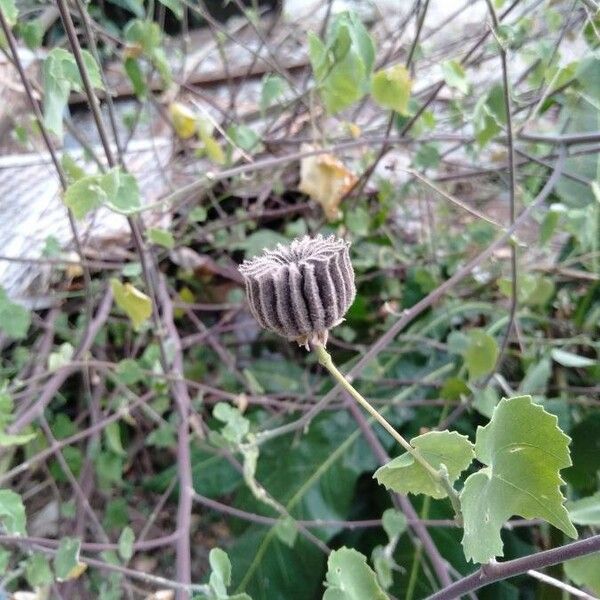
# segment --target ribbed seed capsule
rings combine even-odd
[[[326,238],[320,235],[314,238],[307,236],[293,241],[287,247],[280,244],[276,249],[266,250],[262,255],[244,262],[239,269],[244,278],[248,302],[252,313],[260,325],[302,345],[312,342],[326,344],[328,330],[340,323],[355,297],[354,273],[349,256],[349,243],[333,236]]]

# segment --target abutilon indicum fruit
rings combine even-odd
[[[245,282],[247,297],[251,312],[261,326],[308,348],[310,343],[325,345],[329,329],[339,324],[353,301],[356,293],[353,268],[349,256],[349,243],[334,236],[324,237],[320,235],[314,238],[307,236],[293,241],[287,246],[280,244],[274,250],[265,250],[263,254],[244,262],[239,268]]]

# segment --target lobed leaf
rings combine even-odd
[[[474,455],[473,446],[466,436],[461,435],[456,432],[442,431],[432,431],[411,439],[411,444],[431,466],[437,470],[443,467],[447,470],[450,481],[454,482],[473,460]],[[446,491],[437,479],[408,453],[404,453],[378,469],[373,476],[388,489],[401,494],[423,494],[436,498],[443,498],[447,496]]]
[[[367,565],[365,556],[351,548],[344,547],[331,553],[328,560],[328,567],[325,584],[327,588],[323,596],[323,600],[380,600],[388,600],[388,597],[378,583],[375,572]]]
[[[576,524],[583,525],[600,526],[600,491],[595,494],[575,501],[568,502],[566,505],[571,521]]]
[[[518,515],[524,518],[543,518],[572,538],[578,537],[564,504],[565,499],[560,490],[563,481],[560,476],[560,470],[572,465],[568,447],[570,438],[561,431],[557,424],[557,418],[547,412],[540,406],[533,403],[530,395],[501,400],[495,409],[491,421],[487,426],[478,428],[475,449],[476,458],[486,466],[467,478],[460,496],[464,521],[463,546],[466,558],[474,562],[485,563],[504,553],[500,532],[503,525],[511,516]]]

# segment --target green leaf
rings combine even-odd
[[[48,360],[48,371],[54,371],[62,367],[67,365],[71,362],[74,352],[73,346],[69,343],[65,342],[58,347],[54,352],[50,353]]]
[[[587,589],[596,594],[600,594],[600,553],[596,553],[578,558],[564,562],[564,569],[567,576],[576,584]]]
[[[384,70],[379,70],[373,75],[371,83],[373,99],[381,106],[392,110],[404,116],[408,116],[408,104],[410,97],[412,82],[408,70],[402,65],[399,64]]]
[[[171,80],[170,68],[164,51],[161,46],[162,40],[162,34],[159,24],[149,20],[136,19],[129,22],[125,28],[124,32],[124,36],[129,45],[126,49],[126,54],[127,58],[137,59],[140,54],[144,55],[158,72],[165,84],[170,84]],[[138,69],[130,63],[129,67],[133,76],[132,81],[135,90],[136,82],[141,85],[141,73],[135,72]]]
[[[6,531],[9,535],[26,535],[26,531],[25,527],[26,521],[25,509],[20,495],[11,490],[3,489],[0,492],[0,520],[3,524]]]
[[[120,425],[118,421],[113,421],[105,426],[104,431],[104,435],[106,443],[106,447],[116,454],[125,455],[126,453],[122,445]]]
[[[207,155],[211,161],[220,165],[226,163],[226,157],[218,141],[213,137],[212,133],[213,125],[205,119],[198,119],[198,133],[203,144]]]
[[[262,83],[260,102],[259,106],[262,113],[263,113],[283,94],[287,86],[286,81],[281,76],[270,73],[264,76]]]
[[[223,402],[218,402],[213,409],[213,416],[226,425],[221,429],[221,433],[225,439],[235,444],[241,443],[249,431],[250,425],[249,421],[242,415],[238,409],[227,403]]]
[[[328,112],[334,114],[346,108],[364,96],[368,89],[375,56],[374,44],[368,32],[358,17],[353,12],[345,12],[337,15],[333,20],[324,43],[314,34],[309,34],[309,56],[319,91]]]
[[[22,445],[26,444],[37,437],[35,433],[23,434],[8,434],[4,432],[0,431],[0,447],[6,447]]]
[[[242,124],[238,125],[233,125],[227,128],[227,136],[232,140],[235,145],[247,152],[255,151],[259,149],[258,147],[260,143],[260,136],[252,129],[245,125]]]
[[[147,236],[149,240],[153,243],[164,247],[164,248],[171,249],[175,246],[175,241],[173,235],[170,231],[164,229],[156,228],[149,228],[147,231]]]
[[[83,218],[91,211],[103,205],[117,212],[128,215],[138,212],[141,208],[138,185],[135,177],[117,167],[104,174],[98,174],[81,177],[68,187],[64,195],[64,201],[68,208],[72,210],[74,215],[78,219]]]
[[[469,344],[464,353],[465,363],[471,379],[478,378],[491,372],[495,366],[499,351],[495,339],[484,331],[479,329],[469,330],[468,336]]]
[[[237,594],[234,596],[229,596],[227,592],[227,588],[231,583],[231,564],[228,556],[221,548],[213,548],[209,554],[209,563],[211,567],[211,572],[209,580],[209,585],[216,599],[247,600],[252,600],[245,594]]]
[[[0,10],[3,14],[9,26],[9,27],[13,27],[17,22],[18,14],[18,10],[16,5],[15,0],[0,0]]]
[[[442,431],[432,431],[411,439],[411,444],[432,467],[438,470],[444,465],[447,471],[452,484],[472,461],[474,456],[473,446],[466,436],[462,436],[456,432]],[[424,494],[436,498],[443,498],[448,495],[440,482],[408,453],[404,453],[378,469],[374,475],[378,482],[394,492],[405,494]]]
[[[345,222],[349,230],[356,236],[365,236],[369,233],[370,221],[370,217],[366,208],[360,206],[352,208],[354,209],[345,212],[344,217]]]
[[[405,515],[396,509],[391,508],[385,510],[382,516],[382,526],[390,541],[399,536],[407,530],[407,521]]]
[[[86,570],[87,565],[79,561],[79,556],[81,541],[76,538],[65,537],[61,541],[54,558],[54,569],[56,577],[59,582],[76,579]]]
[[[36,19],[20,24],[19,25],[19,35],[22,37],[25,44],[29,49],[34,50],[38,49],[42,44],[44,33],[43,25],[40,19]]]
[[[159,0],[159,2],[172,11],[175,16],[180,20],[183,18],[183,5],[181,0]]]
[[[373,570],[367,565],[365,556],[351,548],[344,547],[334,551],[328,557],[328,567],[325,584],[327,588],[322,600],[388,600],[388,597],[380,586]]]
[[[106,192],[101,185],[102,179],[102,175],[94,175],[81,178],[67,188],[64,195],[64,201],[67,207],[72,211],[75,218],[80,219],[84,217],[91,211],[105,204],[108,198]]]
[[[145,376],[144,372],[136,360],[132,359],[123,359],[117,364],[116,373],[121,382],[126,385],[133,385],[144,380]]]
[[[139,211],[141,207],[139,190],[136,178],[132,175],[123,171],[121,168],[117,167],[112,169],[102,176],[100,181],[100,185],[107,195],[104,202],[107,207],[116,212],[127,215],[133,214]]]
[[[500,84],[496,84],[489,89],[486,99],[486,105],[490,113],[496,120],[499,125],[505,125],[507,121],[506,114],[506,109],[503,86]]]
[[[159,24],[149,20],[135,19],[128,23],[124,30],[123,34],[125,39],[128,43],[138,45],[146,55],[151,56],[156,49],[160,46],[162,39],[162,35]]]
[[[489,141],[502,131],[502,127],[506,124],[506,115],[503,89],[502,85],[498,84],[493,86],[486,95],[481,97],[477,102],[474,108],[473,123],[475,130],[475,138],[480,148],[486,146]]]
[[[554,204],[549,209],[545,215],[540,227],[540,244],[545,245],[550,241],[559,223],[561,215],[564,211],[563,205],[559,204]]]
[[[466,77],[465,72],[461,64],[455,60],[442,62],[442,72],[446,83],[449,87],[457,89],[463,94],[467,94],[469,90],[469,83]]]
[[[39,588],[48,585],[53,582],[54,578],[47,557],[43,554],[39,552],[34,552],[27,560],[25,564],[25,576],[30,586],[34,588]]]
[[[190,211],[188,216],[191,221],[201,223],[207,220],[207,209],[203,206],[197,206]]]
[[[0,548],[0,575],[6,575],[7,568],[10,562],[10,558],[12,554],[11,551],[4,548]]]
[[[566,507],[569,513],[570,518],[573,523],[580,525],[600,526],[600,492],[590,496],[575,501],[567,502]]]
[[[78,67],[74,57],[71,53],[61,48],[53,48],[45,59],[42,70],[44,97],[44,123],[47,128],[62,140],[63,134],[63,114],[67,106],[69,95],[72,90],[81,91],[83,86]],[[92,85],[97,88],[102,88],[103,86],[99,68],[92,55],[86,50],[82,50],[83,61]]]
[[[420,145],[418,150],[413,160],[415,167],[420,168],[434,168],[438,166],[441,158],[438,148],[435,144],[427,143]]]
[[[13,339],[21,339],[25,337],[29,328],[31,317],[30,312],[23,307],[10,301],[3,288],[0,285],[0,332]]]
[[[554,292],[554,285],[551,279],[540,275],[535,275],[526,273],[519,277],[519,283],[517,291],[517,296],[520,303],[527,304],[533,306],[544,306],[550,299]],[[512,294],[512,283],[510,279],[503,279],[498,281],[499,290],[509,298]]]
[[[0,575],[5,575],[7,571],[9,564],[11,556],[11,551],[4,548],[0,548]]]
[[[541,394],[545,393],[552,371],[551,361],[547,358],[543,358],[538,362],[531,364],[527,370],[524,378],[519,386],[518,391],[521,394]]]
[[[124,284],[115,278],[111,278],[110,282],[116,304],[128,315],[132,322],[134,330],[138,330],[145,321],[150,318],[152,311],[152,303],[150,298],[129,283]]]
[[[125,527],[122,531],[119,537],[118,544],[118,552],[122,559],[126,562],[130,560],[133,555],[134,549],[133,544],[134,546],[135,536],[133,530],[129,527]]]
[[[176,443],[176,431],[173,425],[167,423],[150,432],[150,433],[146,438],[146,445],[153,446],[160,448],[172,448]]]
[[[64,171],[67,178],[69,184],[72,184],[77,181],[85,177],[86,173],[84,169],[78,165],[78,164],[70,155],[65,153],[61,158],[61,165]]]
[[[297,538],[298,531],[296,523],[294,519],[288,516],[287,516],[280,519],[275,526],[275,533],[280,540],[289,547],[293,547]]]
[[[484,427],[478,427],[475,448],[476,458],[486,466],[468,477],[461,493],[461,502],[464,520],[463,547],[467,560],[485,564],[495,557],[503,555],[503,545],[500,533],[503,525],[511,516],[518,515],[526,519],[543,518],[571,537],[576,538],[577,532],[569,518],[560,488],[563,482],[559,471],[571,465],[568,445],[570,440],[558,427],[556,416],[549,414],[540,406],[533,403],[530,396],[520,396],[509,399],[502,399],[495,409],[490,423]]]
[[[598,362],[592,359],[559,349],[552,349],[551,354],[554,361],[566,367],[573,368],[584,368],[593,366],[598,364]]]
[[[0,389],[0,428],[5,428],[8,424],[12,422],[13,416],[14,403],[11,395],[4,389]]]
[[[131,57],[127,57],[124,62],[125,71],[132,85],[134,93],[138,99],[142,100],[146,98],[148,93],[148,87],[146,81],[145,75],[140,65],[140,62],[135,58]]]
[[[388,590],[393,584],[393,571],[395,564],[392,558],[386,552],[384,546],[378,545],[372,550],[371,559],[378,581],[384,590]]]

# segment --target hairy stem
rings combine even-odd
[[[438,483],[443,486],[449,497],[453,507],[458,517],[460,517],[460,505],[458,494],[451,484],[447,475],[443,470],[439,470],[434,467],[422,456],[420,452],[409,443],[358,391],[338,369],[333,362],[332,357],[322,345],[314,344],[313,349],[321,365],[325,367],[339,384],[406,450]]]

